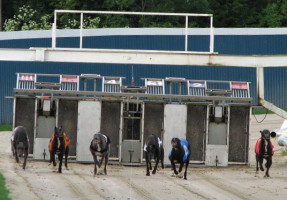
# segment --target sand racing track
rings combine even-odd
[[[278,146],[274,138],[272,141],[275,147],[275,154],[273,158],[273,164],[270,171],[271,178],[264,178],[262,172],[255,177],[254,145],[259,135],[259,130],[266,128],[272,130],[280,127],[284,119],[270,113],[262,123],[257,123],[253,115],[251,120],[250,141],[250,166],[236,166],[224,168],[208,167],[199,167],[191,165],[188,170],[188,180],[171,177],[172,172],[170,168],[160,169],[157,174],[149,177],[145,176],[145,167],[133,167],[113,165],[108,165],[108,175],[93,176],[93,165],[89,164],[69,163],[69,170],[63,169],[63,173],[58,175],[56,167],[48,166],[48,162],[44,162],[28,160],[27,166],[25,171],[22,169],[20,164],[16,164],[11,155],[10,144],[9,139],[12,132],[0,132],[0,172],[6,177],[7,187],[11,192],[10,196],[14,200],[65,199],[69,200],[74,199],[113,199],[128,200],[133,199],[138,200],[143,199],[150,200],[169,199],[173,200],[198,199],[217,199],[221,200],[252,199],[274,199],[278,200],[287,198],[287,156],[282,156],[281,152],[283,148]],[[261,115],[256,117],[260,120],[265,116]]]

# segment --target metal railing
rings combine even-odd
[[[52,48],[56,48],[56,36],[57,22],[57,18],[58,14],[64,13],[75,14],[80,14],[80,31],[79,35],[80,39],[79,49],[83,48],[83,30],[84,14],[96,14],[117,15],[137,15],[144,16],[142,15],[149,16],[170,16],[185,17],[185,49],[186,53],[188,50],[188,18],[191,17],[206,17],[210,18],[210,43],[209,52],[212,53],[214,52],[214,36],[213,19],[213,15],[211,14],[206,14],[184,13],[171,13],[149,12],[130,12],[108,11],[91,11],[71,10],[55,10],[54,15],[54,22],[52,28]]]

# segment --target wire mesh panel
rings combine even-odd
[[[187,81],[188,91],[188,95],[193,96],[206,96],[206,88],[207,86],[206,81],[197,81],[189,80]]]
[[[190,148],[191,152],[190,159],[194,161],[204,161],[205,155],[205,148],[206,142],[205,144],[206,138],[206,121],[207,109],[206,105],[196,105],[188,104],[187,113],[187,123],[186,138],[190,143]]]
[[[230,115],[229,136],[229,146],[228,161],[231,162],[239,162],[248,163],[249,137],[249,131],[250,107],[248,106],[231,106],[230,109]],[[259,132],[258,135],[260,134]]]
[[[15,118],[15,127],[20,126],[24,126],[28,132],[28,135],[30,143],[29,153],[33,153],[34,138],[34,134],[35,114],[35,98],[27,98],[15,97],[15,114],[14,112]]]
[[[233,97],[242,98],[250,98],[249,83],[247,82],[232,82],[231,81],[230,86],[232,90],[232,95]]]
[[[145,81],[146,93],[149,94],[165,94],[165,90],[164,79],[156,79],[146,78]]]
[[[16,88],[19,89],[34,89],[35,87],[36,78],[36,74],[19,73],[17,73],[17,83]]]
[[[119,144],[119,131],[120,127],[121,107],[121,103],[119,102],[112,102],[102,101],[102,107],[100,119],[101,121],[100,127],[101,126],[100,130],[104,133],[105,133],[109,136],[111,141],[110,150],[110,156],[113,157],[119,157],[119,148],[118,150]]]
[[[59,100],[58,115],[58,126],[62,126],[64,131],[68,134],[67,135],[71,141],[71,143],[69,149],[69,155],[71,156],[75,156],[76,154],[77,136],[78,112],[78,101],[76,100]]]
[[[103,92],[116,93],[118,92],[119,94],[121,91],[122,81],[122,77],[103,77],[102,84],[102,90]]]
[[[74,91],[78,91],[79,89],[79,76],[63,75],[61,75],[60,78],[61,90]]]

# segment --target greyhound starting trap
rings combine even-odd
[[[186,138],[191,143],[191,163],[204,164],[208,166],[227,166],[231,164],[248,164],[249,135],[251,104],[252,98],[250,97],[249,82],[226,81],[190,80],[184,78],[168,77],[159,79],[151,78],[143,78],[144,86],[139,87],[122,85],[124,77],[114,77],[91,74],[72,75],[17,73],[17,80],[14,99],[14,115],[13,126],[23,125],[28,129],[31,146],[30,151],[34,159],[40,160],[49,159],[48,148],[49,140],[55,126],[62,126],[71,140],[70,149],[70,156],[75,158],[79,162],[91,162],[92,158],[89,148],[94,133],[101,131],[109,135],[111,142],[110,158],[122,164],[141,164],[143,160],[143,152],[144,140],[149,134],[154,133],[162,139],[165,152],[165,164],[169,163],[167,156],[171,148],[170,142],[172,137]],[[83,83],[84,90],[80,90],[80,82]]]

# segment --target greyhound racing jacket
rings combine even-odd
[[[261,139],[263,138],[260,137],[257,141],[255,146],[255,150],[256,154],[260,154],[260,147]],[[271,141],[270,140],[271,148],[271,152],[273,156],[274,153],[274,147]]]
[[[189,144],[187,140],[185,139],[180,139],[180,143],[184,150],[185,151],[183,156],[182,161],[185,162],[190,154],[190,152],[188,148]],[[169,154],[169,158],[171,156],[172,150],[171,150]]]
[[[66,133],[64,131],[63,135],[64,139],[64,145],[65,149],[68,147],[71,142],[71,141],[68,137]],[[48,146],[50,153],[52,150],[52,145],[55,138],[55,134],[53,133],[50,139],[50,141]]]

